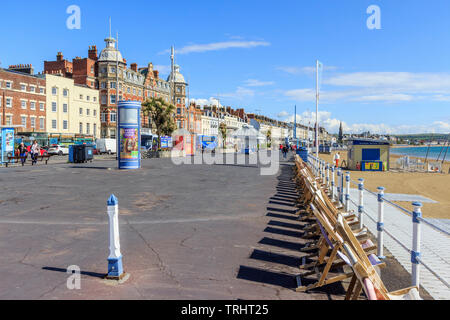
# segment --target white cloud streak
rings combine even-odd
[[[218,42],[206,44],[193,44],[185,46],[179,49],[176,49],[176,53],[181,55],[185,54],[194,53],[200,53],[212,51],[216,51],[229,49],[234,48],[245,48],[245,49],[263,46],[263,47],[270,46],[271,43],[264,41],[226,41],[224,42]],[[160,54],[171,52],[167,50]]]

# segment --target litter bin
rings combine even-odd
[[[74,163],[74,145],[69,145],[69,163]]]
[[[297,149],[297,155],[299,155],[301,159],[305,162],[308,162],[308,149],[304,147],[302,147]]]
[[[74,145],[73,148],[73,163],[85,163],[93,160],[93,146],[91,145]]]

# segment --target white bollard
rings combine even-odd
[[[360,229],[362,229],[364,225],[364,221],[363,223],[364,217],[364,179],[360,178],[359,181],[358,187],[359,193],[359,203],[358,207],[359,221],[359,225]]]
[[[415,286],[419,287],[420,283],[420,263],[417,258],[420,258],[421,238],[421,225],[419,220],[422,216],[421,207],[422,209],[422,203],[418,202],[413,202],[412,204],[414,208],[413,213],[413,235],[411,256],[412,270],[412,286]]]
[[[334,192],[335,188],[335,167],[334,164],[331,168],[331,198],[333,202],[335,199],[335,190]]]
[[[108,272],[107,279],[119,279],[123,276],[123,272],[122,255],[120,249],[119,224],[118,216],[119,214],[118,203],[118,199],[113,195],[111,195],[107,203],[107,211],[109,218],[110,244],[110,254],[108,258]]]
[[[385,259],[385,257],[383,254],[384,226],[384,199],[383,201],[384,192],[385,188],[381,187],[378,187],[378,213],[377,234],[377,241],[378,239],[377,245],[378,247],[377,254],[380,259]]]
[[[346,179],[346,185],[345,202],[345,211],[347,212],[349,211],[350,199],[350,172],[346,172],[345,181]]]

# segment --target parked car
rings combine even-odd
[[[68,147],[60,145],[51,145],[49,149],[48,150],[48,154],[53,155],[57,155],[61,156],[70,154],[69,153],[69,151]]]
[[[117,151],[117,140],[115,139],[97,139],[96,142],[97,150],[99,154],[105,154],[103,153],[111,154],[115,154]]]

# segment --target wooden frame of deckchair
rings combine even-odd
[[[346,272],[330,277],[329,278],[329,273],[332,268],[337,267],[334,263],[339,253],[342,254],[341,250],[344,242],[340,236],[335,231],[327,217],[321,214],[319,210],[316,210],[313,204],[311,204],[312,210],[317,219],[318,225],[322,227],[321,231],[326,244],[327,245],[322,246],[319,255],[319,259],[321,266],[316,267],[313,271],[298,276],[297,279],[298,286],[296,290],[298,292],[303,292],[333,283],[342,281],[353,276],[354,272]],[[307,286],[301,285],[301,278],[312,275],[317,274],[318,279],[317,281]],[[327,260],[326,257],[330,250],[331,250]]]
[[[355,273],[355,275],[350,284],[346,297],[346,299],[351,299],[355,300],[359,297],[361,292],[364,288],[364,279],[368,278],[377,291],[377,299],[382,300],[391,300],[391,296],[396,296],[403,295],[414,289],[419,290],[417,286],[406,288],[392,292],[388,291],[375,268],[372,264],[354,235],[351,229],[341,215],[338,219],[337,230],[344,240],[346,245],[344,249],[352,258],[354,262],[352,267]]]

